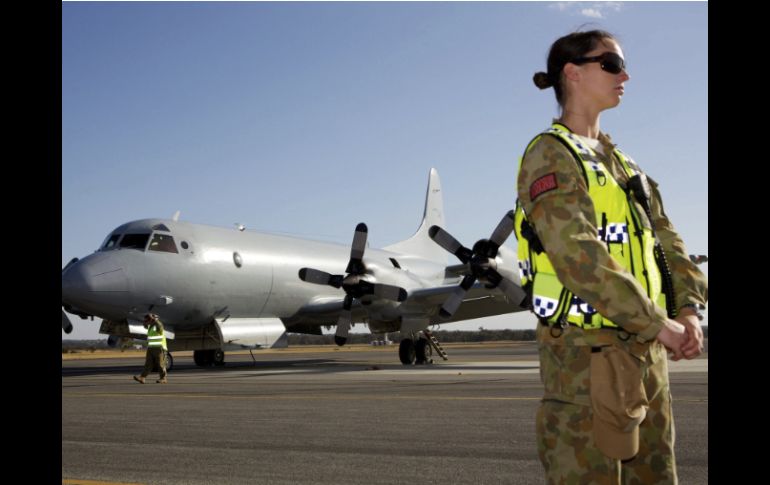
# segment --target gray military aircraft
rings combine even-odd
[[[83,318],[102,317],[101,333],[109,335],[108,343],[115,346],[146,337],[142,316],[151,311],[159,315],[165,326],[169,351],[192,350],[197,366],[223,365],[225,350],[286,347],[286,332],[321,334],[321,327],[336,325],[335,342],[344,346],[352,323],[366,323],[372,333],[402,332],[398,355],[403,364],[431,363],[434,350],[446,360],[446,354],[428,329],[432,325],[526,310],[525,294],[521,287],[515,252],[501,245],[513,230],[513,211],[507,212],[489,239],[481,239],[469,250],[443,229],[443,202],[438,172],[431,168],[422,223],[413,237],[381,249],[369,249],[366,243],[368,228],[363,222],[356,227],[352,247],[285,236],[245,231],[243,226],[231,229],[180,222],[178,211],[172,219],[144,219],[123,224],[111,232],[96,252],[82,259],[74,258],[62,270],[62,308]],[[68,334],[73,327],[63,309],[62,327]],[[448,252],[454,254],[462,264],[448,265]]]

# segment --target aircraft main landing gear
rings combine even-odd
[[[399,357],[403,365],[414,365],[416,358],[416,351],[413,339],[405,338],[401,340],[399,347]]]
[[[209,367],[213,365],[218,366],[224,366],[225,360],[225,354],[223,350],[219,349],[210,349],[206,350],[195,350],[193,353],[193,357],[195,364],[199,367]]]
[[[434,350],[444,360],[448,360],[447,355],[436,338],[430,331],[426,329],[422,333],[424,337],[415,337],[414,333],[411,338],[405,338],[401,340],[399,348],[399,357],[402,364],[409,365],[434,364],[433,356]]]
[[[432,364],[433,362],[432,356],[433,350],[426,339],[422,338],[418,338],[416,342],[415,347],[416,358],[415,363],[419,365],[420,364]]]
[[[403,365],[411,365],[432,364],[433,362],[432,356],[433,350],[426,339],[420,338],[415,339],[405,338],[400,342],[399,351],[399,358]]]

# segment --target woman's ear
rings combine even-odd
[[[572,81],[578,81],[580,78],[580,71],[579,66],[572,63],[568,63],[564,65],[563,71],[566,79]]]

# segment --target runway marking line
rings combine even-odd
[[[138,483],[113,482],[103,481],[83,480],[73,479],[62,479],[62,485],[145,485]]]

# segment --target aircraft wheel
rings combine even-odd
[[[207,367],[212,365],[213,361],[213,351],[207,350],[194,350],[193,356],[195,364],[199,367]]]
[[[165,351],[166,365],[166,371],[169,372],[173,369],[173,358],[170,352],[169,351]]]
[[[399,348],[399,357],[401,361],[405,365],[414,365],[416,358],[416,354],[414,340],[406,338],[401,340]]]
[[[433,364],[432,354],[433,350],[426,339],[419,338],[415,344],[416,364]]]
[[[216,366],[224,366],[225,362],[225,355],[224,351],[220,349],[217,349],[213,351],[213,364]]]

